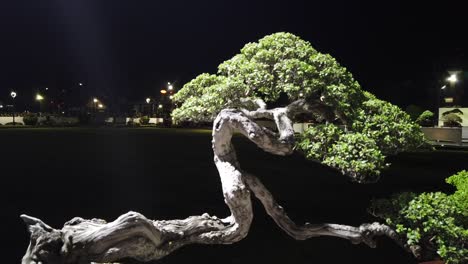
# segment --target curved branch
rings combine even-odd
[[[290,219],[283,209],[275,200],[273,196],[256,176],[249,174],[245,174],[245,179],[250,189],[263,205],[268,215],[270,215],[279,227],[296,240],[303,240],[319,236],[334,236],[350,240],[353,244],[364,243],[373,248],[376,246],[375,237],[384,235],[390,238],[406,249],[408,249],[398,235],[393,229],[386,225],[378,223],[364,224],[358,227],[343,225],[322,223],[324,224],[313,224],[307,223],[303,226],[299,226]]]

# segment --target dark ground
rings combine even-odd
[[[2,263],[19,263],[28,243],[28,234],[18,215],[24,213],[40,218],[53,227],[59,228],[68,220],[76,216],[112,220],[131,209],[153,219],[181,218],[206,212],[222,217],[227,216],[228,210],[224,204],[217,172],[212,161],[210,132],[202,131],[145,128],[131,129],[124,128],[118,129],[73,128],[55,129],[23,129],[0,129],[1,218],[2,254]],[[356,225],[373,219],[365,212],[371,197],[382,197],[391,193],[404,190],[423,191],[441,190],[451,191],[442,179],[460,170],[468,168],[468,151],[443,151],[402,154],[389,160],[393,165],[377,184],[363,185],[350,183],[348,179],[327,168],[304,160],[301,156],[279,157],[266,154],[239,136],[235,140],[242,167],[260,177],[296,222],[331,222]],[[378,249],[371,249],[363,245],[354,245],[343,239],[324,237],[314,238],[307,241],[295,241],[283,233],[265,213],[255,200],[255,216],[250,235],[244,240],[231,246],[217,246],[195,245],[186,247],[163,259],[158,263],[308,263],[415,263],[411,256],[387,239],[381,239]]]

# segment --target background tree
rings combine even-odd
[[[416,122],[420,125],[424,127],[431,126],[434,124],[434,113],[428,110],[423,111],[425,112],[420,113],[422,114],[416,119]]]
[[[294,238],[302,240],[318,236],[333,236],[347,239],[354,243],[365,243],[370,246],[375,247],[374,235],[386,235],[401,243],[398,234],[389,226],[377,223],[362,225],[358,227],[334,224],[313,224],[297,225],[289,217],[258,178],[241,169],[231,139],[233,133],[241,133],[261,149],[275,155],[289,155],[296,151],[303,153],[306,157],[336,169],[354,181],[363,183],[377,181],[381,171],[387,167],[384,157],[417,147],[423,143],[423,136],[418,125],[412,122],[409,116],[399,108],[364,91],[350,73],[329,55],[320,53],[307,42],[290,33],[276,33],[244,46],[239,54],[219,65],[217,74],[202,74],[185,85],[173,98],[181,106],[173,111],[173,118],[177,121],[213,121],[213,138],[212,143],[215,164],[219,172],[225,201],[232,215],[222,219],[205,214],[181,220],[152,221],[137,213],[130,212],[109,223],[102,220],[87,220],[76,218],[66,223],[61,230],[53,229],[38,219],[24,215],[23,219],[28,225],[31,232],[31,243],[23,259],[23,264],[41,261],[45,263],[71,263],[110,262],[128,258],[146,261],[163,257],[184,245],[195,243],[208,244],[230,244],[243,239],[248,233],[253,216],[250,193],[252,193],[261,201],[267,212],[282,229]],[[297,137],[293,130],[293,121],[305,115],[314,122],[313,126]],[[269,119],[276,124],[276,129],[270,129],[261,125],[256,121]]]

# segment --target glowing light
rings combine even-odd
[[[93,102],[96,103],[98,102],[98,99],[97,98],[93,98]]]
[[[168,90],[173,90],[173,85],[169,85],[168,88]]]
[[[159,103],[158,108],[163,108],[163,106],[164,105],[160,104]]]
[[[13,90],[10,94],[10,96],[14,99],[17,95],[18,94],[14,91]]]
[[[146,104],[147,102],[148,104],[152,101],[151,100],[150,98],[146,98],[145,102],[146,100]]]
[[[45,90],[48,90],[50,88],[46,87]]]
[[[173,97],[172,95],[168,97],[170,98],[168,99],[171,99],[172,101]]]
[[[445,85],[441,87],[442,90],[446,88],[446,85]]]
[[[167,92],[167,91],[163,89],[164,90],[160,90],[161,95],[162,94],[166,94]]]
[[[453,97],[447,97],[443,99],[445,100],[444,101],[447,103],[453,103],[454,100]]]
[[[78,83],[79,86],[83,86],[83,83],[79,82],[81,83]]]
[[[3,108],[3,105],[0,105],[0,109]]]
[[[458,81],[457,76],[456,74],[451,74],[450,77],[447,78],[447,82],[448,81],[451,83],[456,83]]]
[[[299,97],[303,97],[304,96],[303,93],[299,93]]]
[[[103,104],[98,104],[98,108],[103,108],[104,107]]]
[[[40,94],[36,94],[36,99],[37,101],[41,101],[45,98]]]

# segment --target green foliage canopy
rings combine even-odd
[[[374,200],[370,209],[371,213],[383,219],[399,233],[404,236],[408,245],[413,246],[420,246],[426,254],[430,258],[437,254],[448,264],[455,263],[468,263],[468,171],[462,171],[446,179],[446,182],[456,187],[454,194],[446,194],[441,192],[425,193],[417,195],[413,193],[404,193],[395,195],[389,199]]]
[[[413,148],[423,143],[423,136],[418,125],[412,122],[409,116],[399,108],[387,102],[378,99],[373,95],[362,90],[359,84],[348,70],[337,62],[332,56],[318,52],[309,43],[290,33],[277,33],[267,36],[256,42],[246,44],[237,55],[219,65],[217,74],[202,74],[185,85],[173,98],[180,106],[171,113],[175,121],[210,121],[224,108],[250,108],[244,104],[245,99],[252,101],[260,98],[270,105],[287,100],[287,104],[302,99],[312,104],[318,103],[333,110],[334,120],[323,120],[316,118],[312,120],[314,124],[297,139],[296,150],[303,152],[305,156],[337,169],[354,180],[363,182],[376,179],[382,169],[386,167],[385,156]]]

